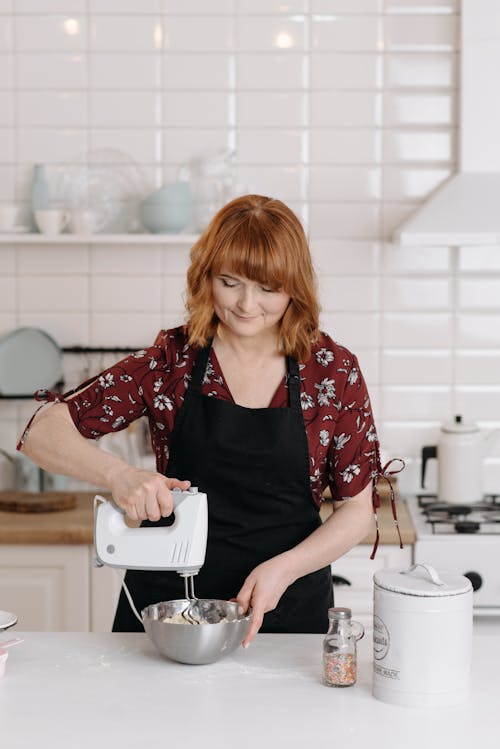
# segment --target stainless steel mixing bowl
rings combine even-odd
[[[251,612],[244,616],[238,615],[238,606],[236,602],[212,599],[197,599],[196,606],[203,624],[164,622],[165,617],[172,617],[182,612],[189,604],[189,599],[181,599],[156,603],[145,608],[141,613],[144,626],[146,632],[160,653],[175,661],[196,665],[212,663],[231,653],[240,645],[247,633],[251,622]]]

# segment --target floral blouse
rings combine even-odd
[[[312,496],[319,508],[325,488],[329,485],[333,500],[341,500],[357,495],[370,481],[374,484],[380,472],[378,441],[367,389],[356,358],[348,349],[336,343],[326,333],[321,333],[319,340],[313,347],[310,360],[299,364],[301,383],[301,400],[309,450],[309,468]],[[182,405],[198,349],[188,346],[185,328],[178,327],[160,331],[152,346],[132,354],[103,372],[75,396],[67,400],[70,413],[77,428],[85,438],[97,439],[105,434],[121,430],[140,417],[148,416],[152,445],[156,456],[157,470],[164,474],[166,470],[175,418]],[[233,401],[225,380],[215,353],[212,348],[202,387],[203,395]],[[288,391],[285,377],[273,397],[269,407],[279,408],[288,406]]]

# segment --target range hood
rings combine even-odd
[[[411,217],[398,227],[393,236],[395,242],[402,245],[448,246],[453,245],[500,245],[500,99],[496,77],[500,68],[500,2],[496,0],[462,0],[461,7],[460,118],[459,171],[435,191]]]

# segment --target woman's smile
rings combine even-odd
[[[255,335],[272,329],[277,326],[287,308],[290,298],[287,294],[280,290],[276,290],[244,277],[239,276],[224,268],[212,280],[212,293],[215,312],[220,322],[237,335]]]

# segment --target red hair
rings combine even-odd
[[[190,255],[191,263],[187,273],[187,287],[186,308],[188,312],[188,340],[191,345],[204,346],[216,332],[218,321],[213,308],[211,280],[224,268],[238,275],[283,292],[290,296],[290,302],[280,322],[279,336],[282,352],[304,362],[310,357],[311,345],[319,336],[319,310],[315,275],[308,243],[302,226],[296,215],[281,201],[257,195],[247,195],[235,199],[219,210],[192,249]]]

